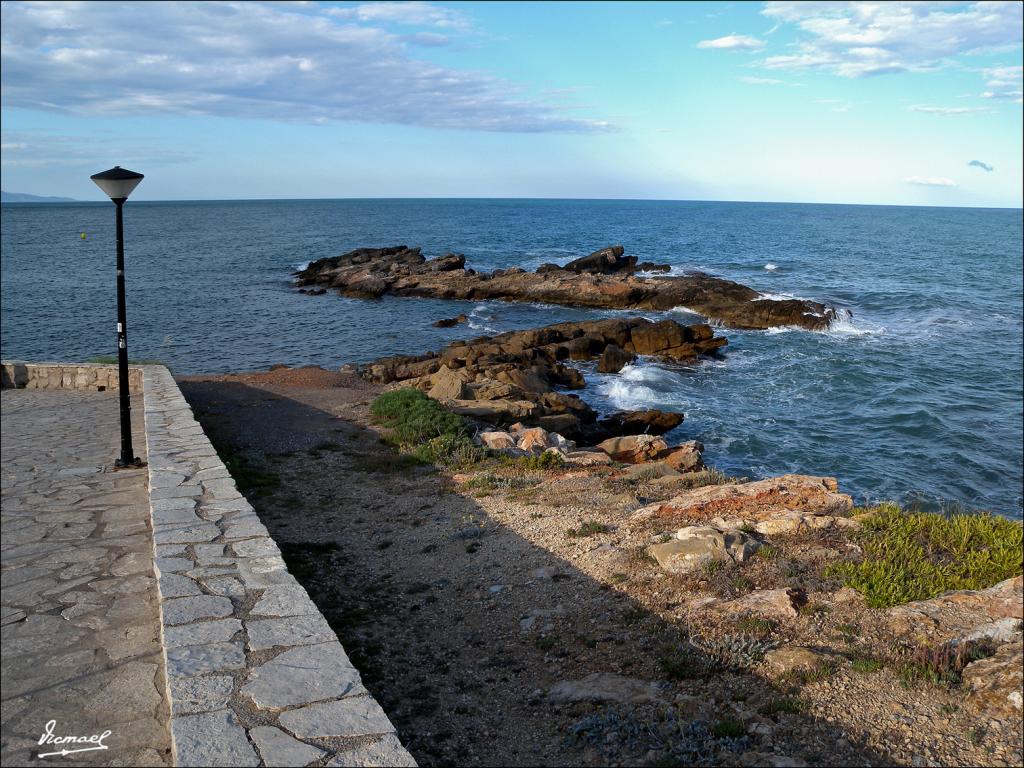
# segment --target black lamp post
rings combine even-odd
[[[130,408],[127,342],[124,264],[123,221],[123,205],[131,193],[144,177],[142,174],[123,169],[119,165],[111,169],[90,177],[111,199],[116,207],[118,320],[117,325],[118,347],[120,417],[121,439],[121,457],[114,462],[117,467],[141,466],[142,462],[133,453]]]

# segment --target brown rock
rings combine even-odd
[[[483,273],[464,268],[463,258],[453,253],[428,263],[418,248],[397,247],[359,250],[316,261],[295,275],[297,288],[321,287],[337,289],[346,295],[376,297],[386,294],[468,300],[494,299],[608,308],[632,308],[664,311],[683,306],[739,328],[764,328],[787,325],[815,329],[826,328],[836,316],[835,310],[820,303],[796,299],[780,301],[763,299],[752,288],[698,272],[680,276],[635,277],[635,257],[623,258],[621,246],[601,250],[559,269],[547,268],[540,274],[515,268]],[[683,347],[683,342],[666,344],[667,338],[649,340],[652,347],[664,350]],[[628,350],[623,341],[616,343]]]
[[[970,697],[983,711],[999,716],[1020,716],[1024,699],[1024,646],[1020,640],[1000,647],[994,656],[968,664],[963,671],[964,686],[970,691]]]
[[[772,618],[785,619],[795,618],[798,614],[798,604],[799,594],[797,590],[784,589],[756,590],[738,599],[719,604],[718,608],[729,613],[754,613]]]
[[[697,441],[690,441],[668,449],[657,457],[659,461],[663,462],[679,473],[700,471],[705,467],[701,456],[705,446]]]
[[[648,551],[658,562],[662,569],[670,573],[687,573],[695,570],[705,563],[713,560],[742,562],[749,558],[760,546],[759,542],[738,531],[723,532],[709,526],[694,526],[681,529],[677,532],[675,540],[651,546]]]
[[[557,441],[553,440],[545,429],[538,427],[534,428],[526,429],[517,434],[517,448],[534,453],[543,453],[546,449],[557,446]]]
[[[639,463],[653,459],[668,447],[664,440],[650,435],[632,435],[624,437],[612,438],[602,442],[597,446],[615,460],[628,463]]]
[[[516,448],[517,446],[515,438],[507,432],[497,431],[491,431],[487,432],[481,432],[478,436],[482,444],[489,449],[496,450],[504,450]]]
[[[466,374],[462,371],[453,371],[446,366],[442,366],[438,371],[431,376],[432,385],[427,394],[433,399],[441,401],[466,399],[470,397],[470,392],[466,384]]]
[[[754,482],[708,486],[686,491],[659,505],[655,516],[663,519],[678,520],[710,519],[715,517],[763,520],[790,511],[799,511],[809,514],[834,514],[852,509],[852,500],[849,496],[828,489],[836,487],[834,479],[799,475],[785,475]]]
[[[634,327],[631,332],[630,345],[635,353],[641,355],[656,355],[669,349],[683,346],[686,342],[685,334],[681,325],[672,320],[665,320],[656,323]]]
[[[605,348],[599,360],[597,368],[598,372],[611,373],[616,373],[635,359],[634,355],[626,351],[614,344],[609,344]]]
[[[433,323],[433,327],[445,328],[454,326],[468,321],[468,317],[464,314],[460,314],[453,318],[441,319]]]
[[[649,409],[640,411],[626,411],[618,412],[598,422],[598,427],[610,433],[622,435],[641,434],[646,433],[656,435],[664,434],[682,423],[684,419],[684,414]]]
[[[832,655],[824,652],[805,647],[792,645],[786,645],[769,652],[765,655],[764,663],[767,670],[774,678],[782,677],[794,671],[802,669],[814,669],[819,665],[832,659]]]

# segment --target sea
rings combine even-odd
[[[926,510],[988,510],[1014,518],[1022,517],[1024,271],[1021,210],[679,201],[394,199],[164,202],[129,202],[125,207],[129,354],[134,359],[159,359],[177,375],[257,370],[279,363],[333,368],[382,356],[435,350],[452,340],[569,320],[638,315],[697,323],[701,318],[683,306],[668,312],[600,311],[532,304],[387,298],[372,300],[299,294],[291,285],[292,273],[311,261],[364,246],[418,245],[429,258],[455,251],[477,270],[564,262],[617,243],[641,260],[670,264],[676,273],[698,269],[747,284],[766,296],[814,298],[842,309],[840,321],[824,333],[788,328],[760,331],[720,330],[730,341],[721,357],[680,366],[642,360],[611,376],[583,365],[589,384],[580,394],[600,410],[659,408],[687,414],[670,438],[703,442],[706,462],[731,475],[757,478],[790,472],[833,476],[861,504],[890,500]],[[2,293],[0,351],[4,359],[79,361],[116,353],[114,208],[110,203],[4,204],[0,210]],[[466,313],[470,323],[441,330],[433,321]]]

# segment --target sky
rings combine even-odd
[[[514,3],[336,2],[2,2],[0,181],[4,191],[102,200],[88,175],[118,164],[147,175],[132,199],[451,197],[635,198],[1008,207],[1022,206],[1022,4],[1017,2]]]

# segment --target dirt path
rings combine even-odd
[[[635,495],[593,477],[559,473],[473,496],[433,468],[411,464],[382,443],[368,422],[367,406],[377,390],[351,374],[302,371],[178,380],[200,421],[282,549],[290,568],[311,594],[421,765],[700,764],[1012,764],[1014,743],[1002,733],[1003,723],[987,724],[989,737],[968,735],[973,720],[942,694],[920,698],[874,678],[845,675],[807,682],[800,691],[779,688],[757,675],[715,671],[674,655],[686,623],[671,619],[679,605],[678,585],[608,536],[569,536],[567,530],[592,517],[614,523],[641,504]],[[587,696],[571,684],[596,672],[622,676],[600,681],[610,701],[572,701]],[[826,632],[821,616],[802,619],[807,632]],[[958,731],[962,741],[944,741]]]

